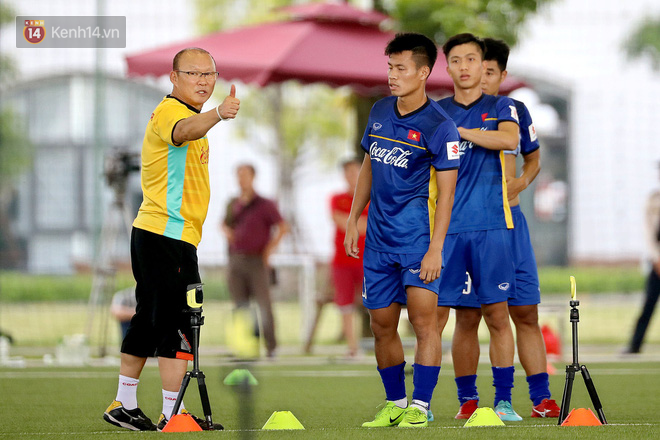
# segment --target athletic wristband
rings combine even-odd
[[[219,112],[219,104],[215,109],[218,116],[219,116],[220,120],[221,121],[225,121],[226,119],[221,116]]]

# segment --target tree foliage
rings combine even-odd
[[[8,108],[0,108],[0,192],[6,191],[13,186],[15,177],[19,174],[24,171],[25,167],[31,163],[32,151],[27,140],[21,133],[21,121],[12,109]],[[12,59],[4,55],[0,55],[0,82],[4,82],[12,77],[14,71]],[[15,21],[15,13],[11,7],[3,3],[0,3],[0,27]]]
[[[0,86],[9,79],[13,77],[15,73],[15,69],[12,62],[10,58],[5,55],[0,54]],[[15,18],[15,13],[12,8],[8,5],[4,3],[0,2],[0,27],[3,27],[7,24],[11,23]],[[4,32],[7,32],[6,28]]]
[[[654,69],[660,69],[660,17],[654,18],[647,18],[643,20],[625,43],[625,50],[630,58],[648,58],[652,63]]]
[[[270,21],[278,18],[277,8],[290,5],[295,2],[291,0],[197,0],[196,18],[197,28],[200,34],[206,34],[223,30]]]
[[[511,46],[515,45],[518,40],[518,31],[529,16],[537,12],[542,5],[553,0],[427,0],[423,1],[415,0],[391,0],[382,2],[385,9],[396,21],[398,30],[423,33],[441,44],[449,37],[458,33],[469,32],[482,37],[490,37],[504,40]]]

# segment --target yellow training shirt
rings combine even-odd
[[[171,238],[188,242],[197,247],[201,239],[202,227],[207,214],[210,195],[209,174],[208,170],[209,150],[207,136],[178,146],[173,143],[172,136],[176,122],[199,113],[198,110],[169,95],[168,94],[155,109],[147,126],[143,142],[142,153],[141,183],[143,194],[143,200],[133,226],[142,229]]]

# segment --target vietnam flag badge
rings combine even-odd
[[[421,133],[417,131],[411,130],[410,129],[407,138],[408,140],[412,140],[418,142],[419,142],[421,137]]]

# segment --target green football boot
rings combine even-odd
[[[406,411],[404,416],[400,423],[399,423],[398,427],[403,428],[413,428],[428,427],[428,419],[427,415],[423,411],[416,407],[409,407]]]
[[[363,423],[361,427],[388,427],[397,426],[403,420],[406,410],[397,406],[394,402],[388,401],[384,408],[381,409],[376,415],[373,421]]]

